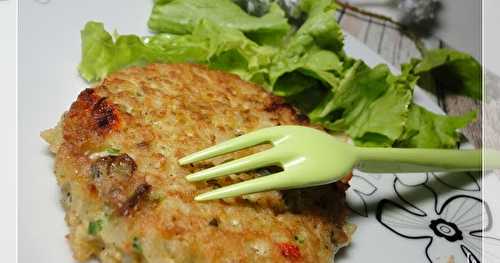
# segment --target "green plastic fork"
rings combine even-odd
[[[325,132],[312,128],[300,126],[276,126],[255,131],[229,140],[190,155],[180,159],[179,163],[183,165],[207,159],[264,143],[271,143],[273,147],[261,152],[188,175],[186,179],[192,182],[211,179],[223,176],[269,166],[281,166],[283,171],[221,188],[196,196],[194,200],[203,201],[231,197],[265,191],[298,188],[321,185],[334,182],[342,178],[354,168],[370,172],[413,172],[436,171],[468,171],[481,170],[481,150],[419,149],[357,147],[341,141]],[[491,157],[492,168],[500,168],[500,155],[495,151]]]

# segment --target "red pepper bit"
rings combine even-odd
[[[281,251],[281,254],[285,257],[291,259],[296,260],[301,258],[301,255],[299,247],[295,245],[288,243],[279,243],[278,246]]]

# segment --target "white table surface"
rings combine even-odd
[[[16,89],[16,16],[16,7],[17,2],[13,0],[0,0],[0,86],[2,93],[0,97],[0,117],[2,129],[0,129],[0,133],[2,138],[2,149],[0,152],[0,158],[2,165],[2,189],[0,192],[0,200],[2,200],[2,216],[0,216],[0,251],[2,251],[2,262],[15,262],[16,234],[16,171],[16,124],[16,101],[15,97]]]

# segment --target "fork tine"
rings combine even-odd
[[[205,201],[224,198],[237,196],[259,192],[262,192],[270,190],[276,190],[291,186],[289,181],[287,184],[286,175],[287,171],[283,171],[277,173],[257,178],[247,181],[239,183],[224,187],[211,191],[201,194],[195,197],[195,201]]]
[[[218,177],[235,173],[242,172],[263,167],[280,163],[279,162],[279,158],[280,154],[275,148],[273,148],[260,152],[235,160],[212,167],[208,169],[197,172],[186,176],[187,180],[192,182],[196,181],[207,180]]]
[[[276,127],[271,127],[252,132],[226,141],[219,144],[194,153],[184,157],[179,160],[179,164],[182,165],[204,160],[221,155],[239,150],[261,144],[267,141],[271,141],[279,137],[279,133],[275,132],[277,131]]]

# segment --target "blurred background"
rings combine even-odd
[[[351,0],[346,2],[358,6],[371,11],[389,16],[403,22],[424,22],[421,26],[426,33],[432,34],[446,42],[452,47],[461,51],[469,53],[479,60],[481,56],[481,0]],[[486,2],[499,3],[495,0],[486,0]],[[429,21],[421,21],[427,18]]]

